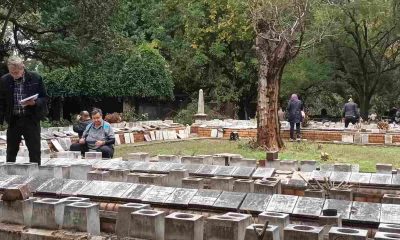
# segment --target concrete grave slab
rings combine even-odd
[[[146,203],[152,203],[159,204],[163,204],[168,198],[175,190],[175,188],[171,187],[167,187],[155,186],[143,197],[142,201]]]
[[[219,166],[213,165],[201,165],[201,166],[195,174],[201,176],[212,176],[214,175],[216,171]]]
[[[324,181],[324,178],[327,178],[331,176],[332,172],[330,171],[322,171],[314,170],[312,173],[310,178],[313,179],[317,180],[318,181]]]
[[[110,182],[104,181],[90,181],[85,187],[81,188],[82,189],[78,191],[77,196],[88,197],[96,197],[107,187]]]
[[[103,189],[99,195],[99,197],[106,198],[110,198],[114,199],[117,198],[121,198],[124,194],[132,185],[131,183],[112,182],[108,182],[110,183]]]
[[[349,181],[351,176],[351,172],[343,172],[336,171],[332,172],[332,173],[330,177],[330,180],[336,182],[340,182],[344,181],[347,182]]]
[[[337,209],[338,214],[340,214],[343,220],[344,219],[350,219],[350,215],[351,211],[352,203],[351,201],[344,200],[330,199],[326,199],[324,204],[323,209]]]
[[[279,194],[274,194],[271,199],[269,205],[268,203],[267,211],[272,212],[292,213],[298,199],[298,196],[285,195]]]
[[[173,205],[185,206],[189,206],[188,205],[190,201],[196,194],[198,190],[196,189],[176,188],[174,192],[169,196],[165,202],[166,203]]]
[[[371,175],[373,174],[369,173],[361,173],[353,172],[351,175],[349,182],[354,183],[369,184],[370,183]]]
[[[380,222],[383,223],[400,224],[400,205],[392,204],[382,204],[381,209]]]
[[[255,167],[246,167],[238,166],[235,170],[231,175],[232,177],[239,178],[250,178],[254,172],[255,171]]]
[[[39,193],[44,194],[55,195],[59,195],[64,186],[68,184],[71,180],[67,179],[60,179],[54,178],[54,179],[45,183],[38,188],[36,192]]]
[[[64,185],[60,192],[60,195],[65,196],[73,196],[77,195],[80,190],[90,183],[89,181],[81,180],[70,180],[69,182]]]
[[[252,177],[256,179],[263,178],[271,177],[275,170],[274,168],[266,168],[258,167],[253,174]]]
[[[201,168],[202,164],[185,164],[184,167],[184,169],[188,170],[189,174],[191,175],[195,175],[197,171]]]
[[[370,184],[383,185],[390,185],[392,181],[392,174],[380,174],[376,173],[375,175],[374,173],[371,175]]]
[[[215,172],[214,174],[217,176],[231,176],[236,169],[238,167],[232,166],[219,166]]]
[[[123,199],[125,199],[131,201],[140,202],[146,196],[148,192],[150,192],[153,187],[153,185],[137,184],[132,184],[132,186],[120,197]]]

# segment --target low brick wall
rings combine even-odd
[[[312,130],[302,130],[302,138],[312,141],[337,142],[342,142],[342,135],[347,135],[368,134],[368,144],[385,144],[385,133],[374,133],[362,132],[362,133],[346,131],[347,132],[339,131],[334,131]],[[238,132],[240,138],[257,138],[257,129],[236,129],[224,128],[223,138],[228,140],[232,131]],[[192,133],[197,133],[199,137],[211,137],[211,132],[212,128],[202,127],[195,126],[191,128]],[[392,144],[400,144],[400,133],[389,133],[392,137]],[[281,134],[284,139],[289,139],[289,130],[282,130]]]

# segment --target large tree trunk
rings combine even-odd
[[[368,120],[368,113],[371,106],[370,101],[371,103],[371,97],[364,95],[360,97],[360,115],[363,119],[364,120]]]
[[[259,53],[260,67],[259,71],[258,94],[257,117],[257,141],[259,145],[264,147],[268,151],[279,151],[284,145],[284,144],[280,135],[280,125],[278,115],[280,83],[281,78],[284,66],[285,66],[285,52],[286,44],[277,46],[275,50],[272,59],[269,58],[270,53],[264,51]]]

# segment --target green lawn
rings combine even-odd
[[[330,158],[327,162],[333,163],[336,162],[342,162],[356,164],[360,164],[360,170],[366,172],[375,172],[375,163],[390,163],[395,167],[400,168],[399,160],[400,156],[400,147],[372,146],[341,145],[339,144],[321,144],[309,142],[293,143],[287,141],[286,148],[280,152],[280,159],[313,160],[320,160],[321,151],[329,154]],[[265,159],[265,153],[260,150],[251,149],[245,140],[236,142],[232,142],[227,140],[192,140],[177,142],[170,142],[155,144],[147,143],[142,146],[132,144],[116,146],[116,157],[124,157],[127,153],[134,152],[147,152],[154,156],[160,154],[190,155],[211,154],[227,152],[232,153],[237,153],[247,158]]]

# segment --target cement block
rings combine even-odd
[[[0,217],[1,222],[15,224],[30,226],[31,226],[32,212],[33,201],[37,200],[35,199],[37,198],[31,198],[26,200],[6,201],[0,201],[0,208],[1,212]]]
[[[226,216],[212,216],[207,219],[204,235],[204,239],[207,240],[243,240],[245,236],[246,222],[241,218]]]
[[[393,144],[393,135],[387,134],[385,134],[385,144],[390,144],[388,145]]]
[[[344,200],[353,201],[353,189],[345,189],[331,188],[329,192],[330,198],[333,199]]]
[[[44,199],[37,200],[33,202],[32,216],[32,227],[48,229],[58,229],[63,225],[64,209],[65,203],[58,199],[46,198]]]
[[[296,160],[281,160],[280,162],[280,166],[279,168],[280,170],[289,171],[297,171],[298,169],[298,161]]]
[[[168,175],[168,186],[175,187],[182,187],[182,179],[189,177],[189,174],[187,170],[185,169],[171,169]]]
[[[38,172],[38,164],[36,163],[17,163],[13,166],[14,170],[14,175],[32,176],[36,176]]]
[[[42,166],[39,166],[37,175],[41,177],[54,178],[63,178],[67,179],[70,178],[70,166],[64,165],[63,166],[59,165],[46,165]]]
[[[87,232],[93,235],[100,235],[100,224],[99,205],[95,203],[85,202],[75,202],[77,203],[72,203],[65,206],[64,212],[64,216],[63,229],[70,229],[83,232]]]
[[[77,202],[89,202],[90,200],[89,198],[77,197],[68,197],[60,199],[64,204],[65,205],[66,205]]]
[[[393,166],[394,165],[390,164],[377,163],[376,166],[376,173],[387,174],[392,174]]]
[[[212,189],[216,189],[226,191],[233,191],[233,184],[234,180],[233,177],[225,177],[219,176],[215,176],[210,178],[210,188]]]
[[[280,236],[282,240],[284,237],[284,228],[290,224],[289,214],[272,212],[264,212],[258,215],[258,222],[261,224],[265,224],[267,221],[272,225],[278,226],[280,232]]]
[[[110,169],[109,171],[109,175],[107,181],[120,182],[126,182],[128,177],[128,174],[131,172],[127,169]]]
[[[100,181],[108,181],[110,173],[109,171],[95,170],[87,173],[87,180],[91,181],[95,180]]]
[[[256,167],[258,162],[259,161],[255,159],[241,158],[232,158],[230,161],[230,166],[236,166],[241,167],[239,166],[252,167]]]
[[[248,214],[239,213],[235,212],[228,212],[222,215],[223,216],[233,217],[236,218],[241,219],[241,221],[243,221],[246,227],[252,224],[253,223],[252,220],[252,215]]]
[[[307,197],[321,198],[325,198],[325,191],[320,189],[306,189],[304,193],[304,196]]]
[[[230,158],[227,156],[222,156],[218,154],[217,155],[213,155],[213,165],[225,166],[229,166],[230,164]]]
[[[205,164],[212,165],[213,159],[212,155],[198,155],[196,156],[183,156],[181,159],[181,163],[186,164]]]
[[[165,212],[161,211],[143,209],[135,212],[131,213],[131,219],[129,227],[129,233],[130,237],[149,239],[160,240],[164,240],[165,226]]]
[[[202,215],[182,213],[176,212],[169,215],[165,218],[165,240],[203,240],[204,224],[204,220]]]
[[[85,159],[97,160],[101,160],[102,158],[102,153],[100,152],[85,152]]]
[[[265,230],[264,238],[260,239],[259,235],[261,235],[264,227],[264,224],[252,224],[246,228],[245,236],[244,240],[280,240],[280,234],[279,227],[277,226],[272,225],[268,224],[267,228]]]
[[[275,160],[279,159],[278,153],[280,152],[277,151],[267,151],[266,156],[266,160],[269,161]]]
[[[162,186],[166,185],[167,177],[167,175],[161,174],[143,174],[139,176],[139,183],[141,184],[145,184]]]
[[[317,162],[316,160],[303,160],[301,161],[300,162],[300,171],[305,172],[311,172],[315,170],[316,170]]]
[[[323,240],[323,228],[314,226],[298,225],[291,224],[287,226],[286,226],[284,230],[284,240],[306,240],[304,239],[311,240]]]
[[[150,205],[148,204],[132,203],[128,203],[119,206],[118,211],[116,225],[116,235],[120,238],[129,236],[129,224],[131,217],[131,213],[142,209],[150,209]]]
[[[332,227],[329,232],[329,240],[343,239],[346,240],[367,240],[368,232],[368,230],[366,230],[350,228]]]
[[[352,168],[351,164],[339,163],[335,163],[333,167],[333,171],[346,172],[352,172]]]
[[[144,173],[131,173],[127,174],[127,182],[132,183],[139,183],[139,176],[143,174]]]
[[[383,198],[382,199],[382,203],[391,204],[400,204],[400,195],[396,194],[384,194]]]
[[[389,240],[400,239],[400,234],[396,233],[379,232],[376,232],[374,239],[377,240]]]
[[[158,155],[158,161],[161,162],[177,163],[181,163],[181,161],[179,157],[175,155]]]
[[[26,184],[14,184],[5,188],[3,194],[1,198],[1,200],[8,201],[21,200],[25,200],[32,196],[31,192],[28,185]]]
[[[185,188],[202,189],[204,188],[204,180],[205,179],[201,178],[192,177],[182,178],[182,187]]]
[[[266,166],[264,167],[276,169],[281,169],[281,160],[277,159],[269,161],[268,160],[265,164]]]
[[[328,236],[329,232],[332,227],[342,227],[342,218],[340,214],[335,215],[337,216],[325,216],[321,215],[318,220],[319,226],[323,227],[323,236],[326,237]]]
[[[127,160],[130,161],[139,161],[148,162],[150,158],[150,157],[149,153],[141,152],[137,152],[135,153],[129,153],[127,156]]]
[[[242,179],[238,179],[234,181],[233,191],[237,192],[241,192],[250,193],[254,192],[254,180]]]
[[[87,180],[87,173],[93,170],[92,165],[88,164],[74,164],[76,165],[71,165],[70,170],[70,177],[71,179],[80,180]]]
[[[275,194],[280,194],[281,192],[281,183],[280,179],[274,178],[266,178],[262,180],[256,180],[254,183],[254,192],[256,193]]]
[[[400,225],[394,224],[380,223],[379,226],[378,231],[383,232],[393,233],[397,233],[400,234]]]

